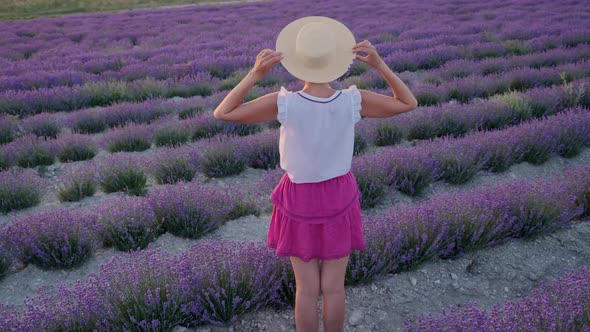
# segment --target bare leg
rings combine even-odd
[[[308,263],[295,256],[291,256],[290,258],[294,271],[296,282],[295,317],[297,332],[317,332],[318,328],[318,308],[317,308],[320,286],[320,274],[318,263],[318,259],[311,259]]]
[[[322,316],[324,332],[340,332],[344,331],[345,312],[345,298],[344,279],[346,270],[348,263],[349,256],[332,260],[326,260],[322,261],[321,272],[320,270],[321,278],[322,308]]]

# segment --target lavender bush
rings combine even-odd
[[[590,166],[584,166],[566,170],[563,174],[563,183],[568,187],[568,192],[576,194],[575,201],[576,206],[581,207],[583,210],[579,218],[584,218],[590,216]]]
[[[581,209],[572,206],[574,201],[573,194],[567,192],[567,187],[562,184],[555,183],[551,191],[543,190],[547,186],[542,183],[531,182],[528,187],[524,186],[510,188],[515,196],[511,202],[507,212],[513,215],[516,224],[511,228],[510,233],[506,234],[507,237],[531,237],[538,234],[551,232],[557,229],[562,228],[572,219],[576,217],[581,213]]]
[[[4,311],[0,313],[0,319],[7,324],[2,326],[13,331],[91,331],[96,327],[97,323],[105,314],[104,303],[100,303],[93,288],[83,285],[81,280],[70,285],[63,283],[41,289],[34,299],[26,298],[24,308],[14,309],[10,306]]]
[[[486,137],[488,140],[479,139],[481,151],[485,151],[488,157],[486,158],[487,162],[484,164],[483,169],[493,172],[505,172],[508,168],[519,160],[522,160],[522,155],[524,152],[524,146],[517,143],[518,141],[504,133]],[[491,136],[495,139],[494,141],[490,140]]]
[[[0,213],[6,213],[15,210],[19,210],[38,205],[41,201],[48,188],[48,184],[46,180],[40,177],[35,171],[28,169],[9,169],[0,173]]]
[[[0,171],[6,170],[7,169],[11,167],[9,156],[7,154],[4,150],[0,149]]]
[[[177,80],[171,80],[168,84],[167,90],[163,95],[168,98],[176,96],[183,97],[198,96],[202,96],[204,97],[212,95],[212,87],[207,81],[203,80],[204,76],[200,75],[193,76],[189,75]]]
[[[353,155],[359,155],[364,152],[368,145],[366,139],[362,136],[356,133],[355,132],[353,151]]]
[[[248,163],[250,167],[258,169],[269,169],[274,167],[279,164],[280,160],[278,141],[278,131],[267,130],[257,135],[253,135],[245,137],[240,141],[244,146],[244,152],[250,156]]]
[[[519,136],[518,138],[523,149],[520,161],[526,161],[538,165],[546,162],[557,149],[559,141],[557,131],[553,125],[549,122],[541,122],[533,120],[533,121],[519,125]]]
[[[68,165],[64,166],[64,172],[60,177],[57,186],[57,195],[60,202],[79,201],[83,198],[93,196],[96,192],[98,183],[95,172],[96,166],[92,163],[85,164],[72,166]]]
[[[437,83],[425,80],[423,83],[416,84],[413,88],[413,93],[418,102],[419,105],[424,106],[431,106],[440,104],[448,99],[446,91],[442,85],[437,85]]]
[[[128,102],[124,102],[105,107],[101,110],[102,117],[105,119],[106,123],[109,128],[122,127],[129,124],[149,124],[156,120],[164,118],[173,114],[175,110],[174,105],[171,105],[167,99],[157,98],[151,98],[141,102],[134,103]]]
[[[239,69],[231,73],[229,77],[221,81],[218,89],[220,91],[233,89],[236,85],[238,85],[243,78],[248,74],[248,70],[240,69]]]
[[[196,183],[187,183],[181,182],[175,185],[164,185],[154,188],[147,194],[146,198],[151,204],[157,221],[163,224],[165,230],[177,236],[189,238],[197,238],[219,227],[225,221],[235,208],[235,204],[232,198],[227,191],[222,188],[217,188],[200,185]]]
[[[78,111],[72,114],[68,120],[68,121],[73,133],[88,134],[100,133],[109,128],[108,124],[104,116],[104,111],[101,109],[92,108],[92,109]]]
[[[17,256],[25,262],[30,262],[44,269],[75,268],[88,259],[92,251],[97,248],[95,219],[89,212],[62,208],[57,208],[38,213],[22,216],[13,221],[8,227],[10,237],[3,239],[16,248]]]
[[[584,146],[590,146],[590,116],[585,116],[584,117],[584,112],[588,115],[588,109],[576,108],[574,109],[570,109],[562,116],[552,118],[553,130],[556,136],[557,146],[554,151],[561,156],[567,158],[573,157],[579,154]]]
[[[9,157],[10,163],[25,168],[30,168],[38,166],[43,166],[52,165],[55,161],[56,148],[55,147],[55,140],[46,141],[32,134],[28,134],[14,140],[6,146],[6,150],[5,150]]]
[[[145,251],[141,250],[133,251],[125,257],[115,256],[108,262],[100,265],[100,276],[93,276],[90,283],[97,301],[104,306],[104,314],[97,323],[98,330],[105,331],[168,331],[177,325],[185,325],[187,314],[185,314],[193,296],[192,290],[198,287],[198,275],[177,273],[180,260],[160,249]],[[191,280],[190,284],[186,284],[186,280]]]
[[[442,107],[437,106],[426,109],[422,112],[410,115],[408,115],[412,120],[407,129],[407,135],[406,139],[410,140],[419,139],[426,139],[435,137],[448,135],[455,136],[460,136],[466,133],[468,129],[476,127],[475,120],[476,116],[469,114],[468,108],[463,105],[446,105]],[[471,103],[469,108],[478,109],[476,101]],[[395,121],[391,118],[390,122]],[[484,110],[477,110],[481,112]],[[476,113],[473,110],[471,112]]]
[[[0,242],[0,281],[7,274],[12,263],[12,255],[4,242]],[[0,238],[6,236],[5,234],[1,234]]]
[[[145,125],[137,125],[133,124],[127,126],[113,129],[106,133],[101,146],[105,146],[110,152],[116,152],[125,151],[129,152],[144,151],[150,148],[152,143],[153,129]]]
[[[383,162],[385,162],[384,154],[376,154],[374,155],[365,155],[354,158],[352,162],[351,169],[354,174],[361,194],[360,201],[362,208],[368,208],[373,207],[380,203],[387,190],[388,186],[385,182],[386,171]]]
[[[268,212],[272,212],[273,206],[272,202],[270,199],[270,194],[278,183],[283,175],[285,174],[285,171],[278,166],[280,165],[276,165],[275,167],[268,170],[263,173],[257,182],[254,183],[255,193],[260,196],[260,199],[257,206],[259,207],[261,211]]]
[[[564,81],[562,86],[564,95],[563,100],[563,106],[566,107],[576,107],[574,106],[590,107],[590,81],[587,77],[576,82],[566,82]]]
[[[185,254],[181,254],[182,260],[192,260],[193,264],[199,266],[202,272],[202,288],[197,296],[204,309],[195,313],[191,316],[193,325],[205,322],[216,325],[229,325],[237,320],[239,316],[268,304],[272,301],[277,302],[282,300],[277,299],[277,289],[281,286],[280,271],[275,265],[276,258],[270,250],[254,242],[234,242],[221,240],[213,242],[209,241],[195,245],[187,251],[193,253],[190,258]],[[195,252],[207,252],[206,256],[193,254]],[[202,257],[208,257],[205,262]]]
[[[404,193],[413,196],[420,195],[427,186],[437,178],[439,178],[442,171],[438,167],[435,160],[430,156],[428,151],[419,147],[414,147],[409,149],[395,148],[387,151],[389,156],[388,160],[391,161],[386,166],[385,182]]]
[[[155,214],[147,199],[129,196],[123,196],[121,197],[116,197],[100,204],[95,210],[103,233],[104,243],[108,246],[113,246],[119,250],[125,252],[132,250],[143,249],[158,236],[162,234],[162,226],[159,220],[156,219]]]
[[[230,220],[236,219],[242,217],[242,216],[253,215],[260,217],[261,210],[260,205],[263,204],[267,197],[262,197],[257,191],[258,188],[248,184],[236,188],[232,188],[232,198],[235,202],[235,206],[228,214],[227,219]]]
[[[345,284],[352,285],[367,283],[379,276],[387,273],[387,271],[394,271],[400,268],[400,263],[405,263],[405,256],[400,255],[400,250],[403,242],[404,234],[400,232],[398,227],[395,222],[377,216],[363,219],[363,232],[365,236],[367,247],[365,250],[354,250],[350,252],[349,263],[345,273]]]
[[[56,144],[56,154],[59,161],[63,163],[87,160],[94,158],[98,152],[98,146],[94,141],[93,137],[81,134],[72,133],[70,134],[61,134],[57,137]]]
[[[478,157],[482,156],[478,150],[473,148],[473,143],[469,139],[455,140],[450,137],[446,136],[433,141],[432,145],[429,149],[432,157],[436,162],[441,171],[440,176],[444,181],[454,184],[462,184],[467,182],[472,179],[488,160]]]
[[[186,143],[189,139],[189,130],[186,125],[182,125],[176,121],[169,121],[164,124],[160,125],[155,131],[153,139],[156,146],[168,146],[172,147],[181,145]]]
[[[28,117],[23,120],[24,127],[27,132],[32,133],[40,137],[51,138],[55,139],[62,129],[60,117],[55,114],[43,112],[31,117]]]
[[[174,184],[180,181],[189,182],[195,177],[197,170],[196,162],[193,161],[191,157],[191,151],[189,147],[185,148],[160,148],[155,156],[149,160],[148,168],[150,173],[156,180],[157,184]]]
[[[522,93],[515,91],[511,91],[490,97],[491,100],[500,102],[508,107],[509,111],[509,118],[503,120],[507,120],[509,121],[504,121],[497,127],[504,127],[512,125],[531,119],[533,116],[533,109],[527,100],[526,93]]]
[[[224,122],[222,132],[227,135],[232,136],[245,136],[254,134],[260,132],[264,128],[259,124],[246,124],[229,121],[217,120]],[[253,96],[252,99],[256,99]]]
[[[221,121],[213,117],[212,114],[207,113],[203,113],[184,121],[188,124],[187,125],[191,130],[191,140],[194,141],[204,138],[210,138],[222,132],[224,127],[227,122]]]
[[[12,117],[6,114],[0,114],[0,144],[4,144],[9,143],[18,135],[17,121]]]
[[[548,88],[544,87],[530,89],[525,93],[523,95],[525,104],[529,105],[532,116],[539,118],[557,113],[560,110],[566,107],[564,104],[564,94],[562,86],[553,86]],[[576,85],[580,83],[576,81],[571,83]]]
[[[202,105],[196,105],[192,106],[192,105],[182,109],[182,110],[178,112],[178,118],[182,120],[188,119],[193,117],[200,113],[204,113],[204,109]]]
[[[124,153],[117,153],[107,156],[96,163],[96,171],[101,189],[107,193],[122,191],[130,195],[142,196],[146,194],[147,177],[144,162],[137,156]]]
[[[403,134],[400,128],[394,124],[390,123],[382,123],[377,128],[375,135],[375,139],[372,143],[376,146],[387,146],[396,144],[400,142]]]
[[[202,158],[199,164],[199,170],[207,176],[210,177],[223,177],[235,175],[244,171],[248,164],[248,156],[239,145],[240,141],[229,136],[223,135],[219,135],[209,140],[201,152]]]

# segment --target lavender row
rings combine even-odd
[[[139,104],[125,104],[105,109],[104,118],[95,110],[70,116],[67,122],[73,123],[77,131],[98,132],[111,125],[112,129],[99,139],[76,134],[60,133],[60,119],[52,119],[50,114],[44,113],[24,121],[36,134],[23,135],[0,149],[0,169],[16,165],[23,167],[34,167],[40,165],[51,165],[58,159],[63,162],[93,159],[99,148],[110,152],[127,151],[144,151],[154,146],[177,146],[221,133],[243,136],[261,132],[263,125],[248,125],[216,120],[202,109],[202,102],[193,106],[189,103],[172,104],[173,112],[179,114],[186,109],[200,114],[181,121],[172,120],[174,115],[166,115],[171,109],[155,101],[145,105],[149,108],[142,113]],[[442,111],[438,107],[424,108],[423,112],[400,115],[394,118],[364,121],[358,125],[355,146],[355,154],[361,153],[369,143],[378,146],[393,145],[402,140],[425,139],[447,135],[462,135],[473,129],[498,129],[530,119],[553,114],[564,108],[577,106],[590,107],[590,80],[584,78],[559,86],[548,88],[533,88],[524,93],[512,93],[493,97],[487,101],[474,101],[467,105],[445,104]],[[0,120],[0,127],[8,139],[12,139],[18,124],[6,117]],[[276,128],[276,121],[267,125]],[[57,139],[46,140],[54,135]]]
[[[378,153],[353,158],[353,167],[358,173],[362,195],[361,202],[364,207],[374,206],[382,197],[386,185],[393,185],[399,190],[411,195],[419,194],[424,187],[437,180],[443,180],[450,183],[463,183],[469,181],[471,177],[481,169],[498,172],[506,170],[510,165],[524,161],[540,164],[554,154],[569,158],[578,154],[581,148],[590,145],[589,121],[590,113],[585,109],[570,109],[561,114],[540,120],[536,120],[500,131],[480,132],[461,138],[444,137],[414,148],[385,149]],[[150,173],[161,183],[174,183],[178,181],[191,181],[197,171],[211,177],[236,175],[248,166],[256,168],[269,169],[277,166],[279,157],[276,145],[276,133],[268,131],[258,135],[254,135],[240,139],[222,136],[202,142],[201,155],[194,154],[191,148],[183,149],[181,154],[177,149],[167,149],[152,160]],[[112,167],[106,173],[115,173]],[[75,178],[66,172],[65,177]],[[472,146],[482,146],[475,150]],[[108,165],[118,164],[111,161]]]
[[[210,81],[205,75],[192,77],[178,82],[172,79],[164,81],[155,81],[151,79],[134,81],[130,83],[122,82],[107,82],[91,83],[80,86],[68,87],[46,88],[22,91],[11,90],[0,93],[0,113],[4,113],[23,116],[28,116],[44,112],[70,111],[86,107],[109,105],[121,101],[139,101],[154,97],[191,96],[196,95],[209,96],[212,92]],[[443,85],[422,83],[414,86],[416,98],[421,105],[429,105],[452,99],[465,102],[477,97],[484,97],[512,90],[521,90],[537,86],[548,86],[561,83],[565,72],[566,78],[570,80],[589,76],[588,60],[584,59],[574,63],[569,63],[540,69],[528,68],[514,69],[504,73],[489,75],[483,77],[476,75],[451,80]],[[248,99],[254,99],[259,96],[274,91],[272,86],[257,87],[251,91]],[[218,86],[218,82],[213,82],[213,86]],[[178,84],[183,85],[179,89]]]
[[[273,40],[273,31],[279,31],[285,24],[284,19],[276,19],[275,11],[290,12],[292,17],[300,16],[306,9],[305,5],[291,4],[278,8],[277,4],[267,3],[260,5],[251,4],[227,8],[221,13],[215,9],[201,8],[195,10],[179,9],[160,12],[150,11],[137,15],[115,14],[92,16],[76,16],[68,18],[32,20],[27,29],[6,21],[3,25],[4,37],[1,41],[5,47],[0,55],[3,59],[1,75],[25,77],[32,72],[63,71],[59,74],[44,73],[45,79],[28,79],[34,87],[54,86],[62,82],[69,85],[96,79],[98,75],[106,79],[129,80],[148,77],[165,78],[181,74],[176,70],[170,70],[171,65],[197,59],[190,70],[206,70],[221,77],[237,68],[244,68],[244,59],[252,59],[259,48],[270,47],[268,41]],[[561,17],[562,13],[556,13],[548,8],[542,23],[529,20],[530,28],[525,30],[507,17],[509,9],[487,21],[463,21],[461,26],[440,16],[428,17],[431,10],[416,11],[410,7],[378,2],[362,6],[376,14],[375,20],[382,19],[389,24],[370,24],[335,5],[330,14],[346,23],[359,38],[372,38],[381,53],[395,70],[426,69],[441,65],[449,60],[461,58],[479,58],[523,53],[554,48],[560,45],[573,46],[589,41],[587,31],[579,27],[585,23],[581,17],[567,17],[567,24],[548,25],[552,17]],[[409,11],[415,17],[425,16],[424,20],[432,23],[425,32],[422,27],[416,28],[411,21],[404,19],[391,22],[385,14],[388,7],[400,13]],[[232,23],[236,31],[240,31],[240,43],[234,43],[235,36],[225,32],[224,25],[227,19],[240,11],[251,11],[249,18]],[[113,31],[105,33],[96,27],[111,26]],[[12,86],[19,84],[9,80],[5,85]],[[568,7],[574,12],[578,10],[575,4]],[[156,28],[159,21],[165,29]],[[199,37],[194,36],[193,31],[200,31]],[[498,24],[503,25],[503,31],[497,28]],[[261,25],[268,28],[263,30],[257,29]]]
[[[454,331],[471,330],[476,326],[479,331],[514,331],[533,332],[545,330],[558,331],[585,331],[590,325],[590,282],[590,270],[587,266],[569,270],[548,284],[544,281],[528,294],[518,299],[497,304],[488,310],[478,308],[476,302],[471,302],[464,308],[450,306],[437,315],[430,314],[419,316],[415,325],[405,320],[404,324],[407,332],[429,331]]]
[[[209,138],[221,133],[229,135],[244,136],[260,132],[265,126],[260,124],[248,125],[216,120],[210,113],[201,114],[180,122],[172,116],[167,116],[145,124],[136,124],[132,123],[122,127],[114,127],[104,134],[98,136],[64,132],[55,134],[55,138],[51,139],[51,136],[37,136],[33,134],[26,134],[19,137],[8,144],[0,148],[0,169],[12,166],[29,167],[35,167],[39,165],[52,165],[57,159],[61,162],[69,162],[92,159],[100,149],[111,153],[123,151],[129,152],[136,151],[144,151],[153,147],[174,147],[205,138]],[[48,135],[55,132],[54,120],[50,119],[46,122],[39,123],[38,130]],[[48,158],[45,159],[30,159],[35,155],[42,154]],[[272,127],[277,125],[267,124]]]
[[[506,71],[512,68],[525,66],[537,68],[546,65],[552,65],[578,61],[588,57],[588,45],[583,43],[572,46],[567,40],[561,40],[556,44],[546,43],[544,49],[532,49],[526,45],[520,45],[520,53],[507,48],[501,49],[488,49],[483,60],[479,61],[479,57],[473,57],[473,52],[467,49],[463,49],[457,52],[456,45],[438,45],[412,51],[421,53],[422,57],[433,52],[446,55],[445,60],[433,63],[426,69],[437,68],[432,74],[425,76],[427,80],[440,82],[442,78],[447,80],[456,77],[461,77],[477,73],[484,75]],[[104,63],[102,70],[77,71],[69,67],[62,70],[48,72],[44,70],[23,73],[17,76],[5,76],[0,78],[0,91],[11,90],[30,90],[34,89],[81,85],[87,83],[95,83],[105,80],[134,81],[151,77],[161,81],[173,77],[178,78],[191,73],[181,66],[175,65],[164,67],[159,62],[148,71],[143,62],[138,66],[133,66],[135,52],[128,56],[120,55],[116,59],[111,55],[98,55],[86,65]],[[393,69],[398,71],[419,69],[417,63],[425,63],[428,59],[409,53],[390,61]],[[388,42],[375,45],[384,57],[395,50],[399,50],[395,45]],[[367,66],[361,63],[356,63],[349,73],[354,74],[368,70]],[[286,71],[282,70],[276,73],[275,80],[283,81],[290,78]],[[242,63],[232,74],[245,70],[250,67],[250,63]],[[476,37],[459,41],[461,45],[469,46],[469,42],[477,42]],[[235,52],[239,54],[246,54],[252,50],[248,49]],[[109,66],[118,66],[127,63],[117,70]],[[231,82],[231,76],[223,81]],[[208,73],[214,76],[216,72],[212,71]],[[200,70],[208,72],[206,67]],[[198,70],[194,63],[193,70]],[[503,57],[508,55],[514,55],[508,58]],[[256,54],[250,54],[253,59]],[[156,72],[151,71],[155,68]]]
[[[46,138],[55,138],[61,133],[67,132],[89,134],[98,133],[110,128],[119,128],[129,124],[147,124],[168,116],[177,115],[179,119],[187,119],[212,109],[225,97],[218,93],[206,98],[199,96],[178,100],[173,99],[151,98],[143,102],[121,102],[107,107],[89,108],[67,114],[43,112],[23,119],[5,114],[0,117],[0,144],[8,143],[19,137],[30,134]]]
[[[237,136],[229,136],[223,132],[213,137],[206,137],[195,143],[177,147],[160,147],[156,154],[144,155],[122,152],[118,152],[95,158],[96,150],[89,141],[90,136],[70,134],[59,152],[68,156],[67,161],[93,159],[82,162],[64,164],[64,170],[57,180],[57,194],[60,201],[79,201],[85,197],[94,195],[98,188],[107,193],[122,192],[132,195],[144,196],[147,191],[148,176],[152,177],[156,183],[161,185],[192,181],[199,173],[209,177],[223,177],[239,174],[248,167],[267,169],[276,167],[279,161],[278,147],[276,146],[278,131],[266,131],[254,135],[250,135],[241,139]],[[0,171],[0,189],[3,194],[0,200],[3,212],[21,209],[36,205],[49,187],[34,170],[10,167],[5,171]],[[27,150],[21,154],[18,165],[27,166],[34,164],[52,164],[53,160],[47,142],[31,138]],[[23,186],[33,176],[44,185]],[[234,126],[232,132],[240,132],[240,127]],[[122,140],[129,145],[135,143]],[[29,199],[30,195],[36,199]]]
[[[62,284],[44,290],[36,298],[29,298],[23,308],[1,305],[0,322],[9,331],[67,330],[108,331],[138,328],[168,330],[178,325],[193,327],[203,324],[229,325],[246,312],[256,310],[263,306],[280,307],[293,306],[295,293],[295,281],[286,259],[279,258],[261,242],[202,241],[176,256],[164,253],[160,249],[134,251],[125,257],[116,257],[100,266],[100,272],[74,284]],[[441,194],[421,204],[397,206],[379,215],[366,218],[364,228],[368,246],[366,250],[351,252],[345,280],[346,285],[368,282],[379,276],[414,268],[421,263],[437,257],[444,258],[463,255],[467,251],[494,245],[513,238],[528,237],[566,227],[570,220],[590,212],[590,167],[582,165],[557,176],[540,181],[521,180],[503,182],[492,187],[472,189],[462,193]]]
[[[588,57],[590,49],[590,44],[580,44],[573,47],[562,45],[535,53],[529,53],[521,55],[515,55],[508,57],[495,57],[485,58],[481,60],[474,60],[470,58],[463,58],[445,62],[443,66],[430,70],[423,71],[425,75],[422,79],[423,82],[438,83],[444,83],[445,80],[473,75],[477,75],[484,76],[492,74],[496,74],[523,67],[538,68],[580,61]]]
[[[434,181],[443,180],[450,183],[466,183],[481,169],[502,172],[515,163],[525,161],[538,164],[544,162],[554,154],[569,157],[576,156],[582,147],[590,145],[590,111],[583,109],[572,109],[558,115],[541,120],[533,120],[502,131],[480,132],[461,139],[442,138],[409,148],[387,148],[372,154],[354,158],[352,168],[357,177],[363,209],[379,204],[389,185],[409,195],[418,195]],[[203,150],[204,154],[211,153],[205,163],[201,164],[200,157],[188,154],[180,157],[165,155],[151,162],[167,172],[165,178],[180,181],[177,185],[163,185],[147,192],[146,163],[136,156],[115,154],[107,156],[100,164],[89,163],[84,170],[64,174],[63,187],[59,194],[77,200],[89,195],[93,195],[98,182],[106,193],[123,191],[131,195],[155,197],[151,206],[162,211],[157,219],[162,225],[150,227],[151,232],[135,232],[137,237],[148,236],[144,240],[126,239],[131,243],[142,242],[145,246],[160,234],[158,228],[178,236],[196,238],[218,227],[222,221],[251,213],[258,214],[268,202],[261,201],[269,189],[261,185],[257,194],[230,199],[213,193],[192,197],[190,192],[184,192],[184,184],[191,180],[196,168],[191,168],[191,160],[198,165],[207,165],[209,172],[230,172],[236,174],[244,170],[246,164],[242,152],[251,150],[226,141],[213,140]],[[222,206],[231,207],[235,211],[220,217],[204,217],[191,209],[204,210],[194,205],[201,201],[198,197],[223,198],[215,203],[207,202],[207,206],[223,211]],[[30,247],[29,240],[12,235],[14,247]],[[26,221],[21,224],[23,234],[36,234],[29,228],[34,222]],[[203,191],[207,187],[191,182],[191,190]],[[266,177],[276,176],[276,172],[268,172],[263,183],[276,183],[276,179],[270,180]],[[17,256],[26,261],[31,259],[24,249]],[[188,198],[191,203],[187,206],[178,205],[179,199]],[[47,265],[69,267],[56,261],[50,261]],[[267,142],[276,142],[276,137],[266,136]],[[13,194],[13,201],[19,201],[18,194]],[[117,210],[115,205],[105,210]],[[11,192],[11,187],[7,186],[5,192]],[[116,203],[126,208],[129,204]],[[145,229],[141,223],[137,230]],[[166,195],[159,197],[163,189]],[[61,217],[54,220],[59,223]],[[19,232],[9,231],[13,235]],[[43,231],[44,235],[51,234]]]
[[[96,249],[103,247],[114,247],[122,253],[145,248],[159,236],[167,232],[180,237],[197,239],[221,226],[224,222],[250,214],[260,215],[259,204],[264,197],[248,194],[247,190],[234,190],[230,192],[224,188],[184,182],[174,185],[163,185],[143,193],[146,197],[122,195],[114,196],[84,209],[76,209],[64,207],[53,208],[36,213],[13,216],[10,222],[0,230],[0,276],[4,275],[15,261],[27,264],[32,263],[44,269],[63,269],[74,268],[84,263]],[[111,186],[121,186],[120,177],[132,178],[135,164],[129,162],[127,170],[116,175],[100,173]],[[38,190],[32,182],[27,184],[18,183],[11,186],[26,186],[29,191]],[[23,179],[14,177],[13,182]]]
[[[211,78],[209,74],[199,72],[194,75],[186,76],[180,79],[170,78],[165,80],[157,81],[150,77],[132,82],[118,81],[102,81],[69,87],[63,86],[52,88],[41,88],[34,90],[8,90],[0,93],[0,112],[23,117],[44,112],[70,111],[88,107],[103,106],[110,105],[116,102],[141,101],[156,97],[167,98],[178,96],[183,97],[200,95],[201,96],[208,96],[212,94],[212,88],[219,84],[217,79]]]
[[[355,150],[355,154],[361,153],[366,145],[383,146],[393,145],[404,139],[408,141],[429,139],[446,136],[462,136],[472,131],[502,129],[532,119],[556,114],[567,108],[580,106],[590,109],[590,81],[587,77],[563,85],[532,88],[524,92],[512,92],[490,97],[485,100],[476,99],[467,104],[446,104],[428,107],[422,107],[420,112],[403,113],[394,117],[381,119],[367,119],[356,125],[357,139]]]
[[[521,91],[530,88],[542,86],[549,86],[562,83],[566,83],[574,79],[587,77],[588,60],[582,60],[576,63],[560,65],[553,67],[544,67],[539,69],[527,68],[514,69],[504,73],[488,75],[481,77],[477,75],[473,75],[463,78],[459,78],[453,79],[440,85],[436,83],[432,84],[424,83],[412,86],[414,94],[420,105],[433,105],[444,101],[448,101],[454,99],[461,103],[465,103],[476,98],[486,98],[497,94],[515,91]]]
[[[11,126],[5,123],[0,125],[5,131],[0,138],[0,143],[7,143],[15,137],[29,132],[41,136],[55,137],[63,127],[69,127],[73,132],[90,133],[95,133],[131,122],[136,123],[145,123],[171,113],[178,113],[182,118],[204,108],[212,108],[221,96],[217,95],[207,99],[197,96],[194,107],[188,107],[188,102],[179,103],[166,101],[159,98],[153,98],[144,102],[136,103],[122,102],[103,108],[96,108],[84,109],[67,115],[53,116],[49,113],[43,112],[19,121],[14,121]],[[486,63],[479,67],[474,67],[469,71],[461,71],[469,65],[463,60],[448,63],[443,71],[432,71],[423,81],[438,84],[453,77],[465,77],[471,72],[482,76],[505,71],[514,67],[506,63],[506,59]],[[571,51],[565,53],[561,50],[539,55],[539,59],[527,60],[539,67],[543,64],[553,64],[562,62],[566,60],[574,61],[583,57],[587,57],[587,45],[583,46],[579,52]],[[346,79],[343,84],[355,84],[360,88],[368,89],[372,88],[389,89],[382,76],[374,71],[369,71],[358,76]],[[229,81],[222,82],[220,88],[232,88],[238,83],[241,76]],[[525,61],[520,61],[514,65],[526,65]],[[424,104],[433,103],[433,100],[423,100]],[[22,127],[19,132],[15,132],[15,127]],[[179,110],[178,108],[183,106],[187,108]],[[571,79],[569,76],[563,79]]]
[[[533,120],[501,130],[476,132],[461,138],[447,136],[435,139],[410,147],[386,147],[372,154],[366,154],[353,158],[352,164],[361,192],[361,206],[372,207],[379,204],[390,186],[408,195],[420,196],[431,183],[439,180],[454,184],[463,184],[473,178],[478,171],[503,172],[513,165],[524,161],[534,164],[542,164],[555,154],[568,159],[578,154],[584,146],[590,146],[590,110],[583,108],[572,108],[553,116]]]
[[[534,120],[500,130],[485,132],[477,131],[461,138],[445,136],[411,148],[386,148],[376,153],[358,156],[353,159],[352,169],[359,173],[358,180],[361,192],[361,206],[372,207],[378,204],[385,195],[387,187],[391,186],[409,195],[418,195],[433,182],[440,180],[456,184],[468,182],[480,169],[498,172],[506,170],[513,164],[525,161],[537,164],[543,163],[554,154],[569,158],[577,155],[584,146],[590,145],[590,111],[583,108],[569,108],[555,115]],[[190,182],[199,173],[209,177],[223,177],[239,174],[247,168],[271,169],[279,164],[279,155],[276,143],[278,133],[271,129],[258,134],[244,137],[229,136],[222,134],[177,148],[161,148],[155,156],[138,156],[122,153],[115,153],[100,160],[67,167],[60,180],[58,195],[61,201],[76,201],[95,194],[98,185],[106,193],[123,191],[133,195],[144,195],[147,190],[148,174],[154,177],[158,184],[175,183],[179,181]],[[27,200],[18,197],[28,197],[30,191],[19,191],[7,186],[3,189],[13,198],[7,202],[5,210],[25,208],[32,205],[14,203]],[[31,142],[31,149],[24,154],[31,163],[47,154],[35,153],[41,148]],[[137,144],[126,135],[125,144]],[[141,142],[144,136],[140,135],[135,138]],[[76,150],[79,156],[82,150]],[[76,148],[70,145],[72,151]]]

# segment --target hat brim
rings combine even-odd
[[[275,50],[284,54],[281,63],[289,73],[301,80],[317,83],[323,83],[332,81],[342,76],[349,68],[356,56],[351,50],[355,44],[355,39],[351,31],[343,24],[336,20],[323,16],[308,16],[295,20],[282,29],[277,38]],[[329,56],[326,66],[321,68],[307,68],[297,59],[295,47],[297,35],[300,29],[306,24],[311,22],[322,22],[330,25],[337,37],[335,41],[335,47],[333,51]]]

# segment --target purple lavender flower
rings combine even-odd
[[[39,113],[34,116],[28,117],[23,120],[24,127],[26,131],[34,134],[40,137],[51,138],[55,139],[60,132],[62,128],[61,124],[62,122],[59,115],[51,113]]]
[[[132,155],[122,152],[108,155],[96,163],[96,172],[101,189],[108,193],[122,191],[128,194],[142,196],[148,191],[145,188],[147,184],[146,168],[145,163],[141,156]]]
[[[19,258],[26,262],[30,262],[44,269],[63,268],[72,268],[78,266],[88,259],[91,253],[97,246],[96,239],[96,227],[95,218],[89,212],[72,210],[64,208],[58,208],[37,213],[18,217],[8,226],[11,236],[6,239],[15,249]]]
[[[193,297],[198,303],[190,313],[191,322],[195,324],[206,323],[217,325],[227,325],[235,321],[240,315],[259,308],[267,304],[280,302],[276,295],[283,282],[280,277],[284,275],[276,265],[276,259],[272,252],[257,242],[208,241],[194,245],[185,253],[179,255],[179,260],[185,264],[197,267],[201,276],[201,288]],[[199,252],[207,252],[207,256],[195,254]],[[240,258],[248,257],[247,261]]]
[[[590,276],[590,271],[586,266],[575,269],[571,269],[549,283],[543,282],[529,294],[517,299],[495,304],[488,310],[478,308],[475,302],[471,302],[464,308],[451,306],[437,315],[430,313],[419,316],[414,323],[407,320],[403,321],[407,331],[419,332],[424,331],[440,331],[474,329],[485,331],[490,330],[516,330],[520,331],[563,330],[581,331],[586,324],[589,305],[590,288],[586,282]]]
[[[98,184],[97,177],[95,173],[95,167],[93,163],[87,163],[79,165],[64,165],[64,173],[60,176],[57,187],[57,192],[58,198],[61,202],[72,201],[79,201],[85,197],[93,196],[96,192]]]
[[[10,169],[0,172],[0,212],[5,213],[10,211],[23,209],[37,205],[41,202],[42,198],[48,189],[48,184],[46,180],[40,177],[37,172],[30,169]]]
[[[148,193],[146,197],[150,202],[155,213],[157,221],[164,224],[165,229],[174,235],[191,238],[197,238],[217,228],[227,220],[236,207],[229,193],[222,188],[218,188],[201,185],[194,183],[187,183],[181,182],[175,185],[164,185],[154,188]]]
[[[63,163],[87,160],[94,158],[98,152],[98,146],[95,142],[94,137],[87,135],[72,133],[59,134],[56,142],[57,158]]]
[[[100,223],[105,241],[110,246],[115,246],[118,250],[126,252],[132,250],[143,249],[159,235],[161,234],[161,222],[155,218],[154,212],[147,199],[129,196],[120,196],[109,200],[99,205],[96,210],[98,221]]]

